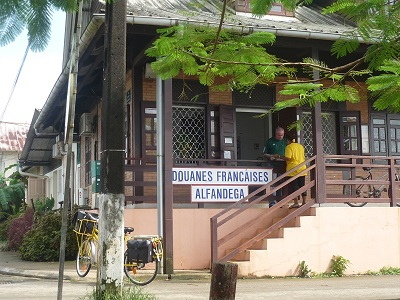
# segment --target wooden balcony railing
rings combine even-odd
[[[211,227],[211,257],[213,262],[230,260],[243,251],[266,237],[275,230],[282,227],[316,203],[333,203],[342,204],[350,203],[356,206],[362,203],[378,203],[390,206],[400,206],[398,202],[400,182],[397,170],[400,166],[400,157],[363,156],[324,155],[324,178],[318,175],[314,157],[305,162],[308,172],[312,173],[304,187],[282,199],[278,204],[252,217],[240,218],[240,216],[245,214],[258,203],[276,191],[288,184],[292,179],[287,180],[282,183],[276,184],[288,174],[285,174],[250,194],[245,198],[224,209],[210,219]],[[274,211],[285,205],[296,196],[300,195],[303,191],[316,189],[315,180],[321,180],[325,182],[326,193],[324,199],[311,199],[298,209],[292,211],[278,222],[263,222],[270,217]],[[356,193],[361,185],[367,186],[365,193]],[[255,232],[254,228],[263,223],[268,225],[260,232],[259,227]],[[261,191],[265,191],[265,194],[251,201],[248,199],[256,196]],[[252,235],[246,234],[243,240],[244,232],[250,232],[253,228]],[[319,195],[318,191],[314,190],[310,195]],[[229,223],[231,229],[227,229],[222,226]],[[372,178],[365,179],[371,171]],[[349,209],[355,209],[349,206]]]

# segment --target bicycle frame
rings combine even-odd
[[[381,192],[383,191],[387,191],[387,189],[385,185],[381,185],[378,187],[376,187],[372,185],[372,190],[370,193],[370,197],[379,198],[381,197]],[[370,168],[369,170],[365,170],[369,173],[364,179],[365,180],[372,180],[373,178],[372,173]],[[389,173],[386,173],[376,179],[379,180],[389,177]],[[395,173],[395,181],[399,181],[399,177],[397,173]]]
[[[79,228],[78,229],[76,225],[74,231],[76,233],[76,237],[78,246],[79,249],[81,247],[82,243],[85,239],[92,239],[98,241],[98,236],[97,221],[92,220],[88,220],[84,219],[86,220],[78,220],[79,224]],[[90,231],[86,230],[86,228],[92,228]]]
[[[383,184],[377,187],[368,183],[368,181],[373,181],[373,176],[371,170],[373,169],[370,167],[366,167],[362,169],[369,174],[365,177],[358,177],[365,182],[361,184],[356,187],[355,192],[356,197],[367,198],[380,198],[382,195],[382,191],[388,191],[387,184]],[[347,205],[355,207],[361,207],[367,204],[367,202],[345,202]],[[389,173],[388,172],[378,177],[375,181],[380,180],[388,177]],[[351,186],[344,186],[344,193],[347,194],[347,189],[352,188]],[[395,174],[395,181],[399,181],[400,178],[396,171]],[[400,206],[400,202],[395,205]]]

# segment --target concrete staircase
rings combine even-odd
[[[296,257],[296,248],[299,244],[307,241],[307,233],[315,227],[314,220],[316,213],[316,209],[312,207],[288,222],[282,227],[274,231],[265,238],[255,243],[248,249],[243,251],[234,257],[235,258],[229,261],[238,264],[238,276],[243,277],[263,277],[277,274],[277,266],[280,270],[282,266],[286,264],[285,273],[280,276],[290,276],[298,274],[297,268],[302,257]],[[274,224],[283,218],[278,216],[273,218],[272,224]],[[285,210],[284,215],[291,211],[287,208],[281,208]],[[258,228],[257,233],[262,232],[266,228]],[[242,239],[242,244],[250,239]]]

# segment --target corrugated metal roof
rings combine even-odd
[[[10,123],[4,122],[0,122],[0,151],[18,151],[18,152],[22,151],[27,135],[29,128],[29,124]]]
[[[30,125],[27,129],[28,131],[25,145],[21,153],[19,162],[21,166],[28,166],[43,165],[50,164],[52,159],[52,147],[55,142],[55,136],[45,134],[53,129],[51,127],[47,128],[43,135],[36,135],[35,130],[33,126],[39,114],[39,110],[35,110],[32,121]]]
[[[316,5],[298,7],[294,17],[286,17],[266,16],[262,18],[258,18],[254,17],[250,14],[237,14],[230,8],[226,14],[224,24],[230,25],[271,29],[301,31],[307,31],[319,33],[334,34],[343,33],[353,27],[353,24],[346,25],[342,17],[335,15],[323,15],[321,12],[321,7]],[[127,7],[128,14],[135,16],[159,17],[163,18],[176,19],[182,21],[212,23],[219,24],[222,2],[219,0],[207,0],[209,1],[198,0],[128,0]]]

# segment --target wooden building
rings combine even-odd
[[[314,107],[296,107],[272,113],[274,103],[285,99],[279,94],[280,86],[258,86],[248,94],[235,91],[216,91],[200,84],[196,78],[178,77],[163,81],[157,79],[150,66],[151,60],[143,53],[157,37],[157,29],[186,23],[213,26],[219,23],[220,1],[166,1],[128,0],[125,99],[125,142],[126,163],[125,170],[125,221],[140,233],[157,233],[157,221],[161,222],[167,248],[173,255],[174,269],[193,269],[210,268],[211,263],[220,260],[234,260],[240,263],[239,272],[243,275],[294,275],[299,261],[306,260],[314,270],[323,272],[327,269],[331,255],[341,255],[353,262],[350,272],[357,273],[389,264],[398,267],[400,263],[399,215],[396,206],[396,158],[400,153],[400,115],[374,111],[364,82],[353,83],[361,95],[360,103],[332,102],[318,104]],[[93,1],[82,10],[78,81],[76,99],[74,141],[76,148],[73,181],[73,203],[97,208],[100,189],[100,158],[104,49],[104,3]],[[265,18],[253,18],[247,0],[231,2],[223,27],[247,33],[258,31],[273,32],[278,38],[269,51],[291,61],[300,61],[306,57],[312,57],[336,66],[346,62],[330,56],[331,45],[349,28],[339,16],[321,15],[321,6],[326,1],[315,1],[313,5],[299,7],[295,12],[288,12],[278,3]],[[78,22],[69,14],[66,21],[64,69],[40,113],[32,123],[33,128],[20,163],[26,168],[44,175],[63,165],[57,158],[62,158],[64,130],[72,37]],[[265,203],[277,188],[270,169],[259,160],[265,140],[271,136],[276,126],[287,127],[296,120],[302,120],[302,128],[298,133],[298,140],[305,146],[308,163],[307,190],[309,195],[307,204],[296,210],[287,210],[287,204],[303,190],[288,196],[271,209]],[[390,255],[386,255],[379,261],[362,260],[356,253],[369,244],[372,232],[376,233],[375,242],[387,243],[391,239]],[[369,182],[373,185],[383,183],[385,192],[374,198],[370,189],[357,197],[355,189],[361,182],[355,176],[365,175],[364,166],[373,167],[373,174],[380,179]],[[372,229],[360,221],[359,245],[345,244],[354,240],[346,227],[355,220],[373,217],[377,225]],[[357,210],[346,206],[346,202],[371,202],[381,206]],[[308,223],[307,231],[312,238],[306,241],[296,239],[308,236],[303,232],[289,233]],[[249,174],[267,174],[268,179],[242,179]],[[162,220],[157,219],[157,196],[161,196]],[[377,234],[385,220],[390,223],[382,234]],[[274,249],[272,245],[279,239],[284,241]],[[297,253],[287,248],[296,243]],[[338,228],[330,228],[333,219]],[[156,133],[162,127],[162,137]],[[44,134],[52,140],[43,140]],[[329,240],[333,247],[326,247]],[[348,218],[345,223],[340,216]]]

